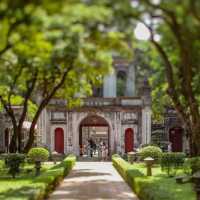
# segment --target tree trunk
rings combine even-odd
[[[200,156],[200,129],[199,124],[195,125],[194,124],[189,127],[187,125],[187,130],[189,143],[190,151],[190,156],[192,157],[196,156]]]
[[[36,111],[36,115],[35,115],[30,128],[29,131],[29,136],[28,141],[24,149],[24,152],[27,153],[33,145],[35,137],[34,135],[35,131],[35,127],[39,118],[39,117],[41,113],[45,107],[47,103],[44,101],[44,103],[40,105],[40,108],[39,106],[37,113]]]
[[[18,142],[17,149],[19,153],[21,153],[21,149],[22,147],[21,145],[22,141],[21,143],[22,137],[21,139],[22,130],[19,130],[18,128]]]
[[[193,126],[193,131],[192,138],[194,142],[193,143],[192,149],[193,151],[193,156],[200,156],[200,129],[199,125],[200,127],[199,122],[198,124]]]
[[[18,131],[16,127],[13,127],[13,133],[10,144],[9,145],[9,152],[12,153],[16,153],[17,149],[17,143],[18,135]]]
[[[34,132],[35,134],[35,127],[37,123],[37,121],[34,123],[32,123],[29,131],[29,136],[28,141],[24,149],[24,153],[26,153],[32,148],[34,141],[35,137]]]
[[[17,150],[16,137],[13,135],[11,139],[11,141],[9,145],[9,152],[11,153],[15,153]]]
[[[55,94],[65,82],[65,80],[67,76],[67,75],[71,70],[73,68],[73,64],[71,64],[71,66],[67,69],[68,70],[64,72],[62,77],[60,81],[52,90],[47,97],[43,99],[33,119],[29,132],[29,138],[27,143],[24,149],[24,152],[27,153],[33,145],[35,136],[34,137],[35,127],[36,125],[40,115],[45,107],[46,107],[49,102],[53,97]]]

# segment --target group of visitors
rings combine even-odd
[[[97,154],[98,154],[98,157],[103,161],[107,160],[108,153],[108,149],[105,143],[106,142],[101,141],[98,146],[92,138],[90,138],[87,142],[86,148],[87,154],[88,156],[89,154],[91,158],[92,157]]]

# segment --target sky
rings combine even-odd
[[[149,31],[145,26],[145,25],[139,22],[136,27],[134,31],[134,32],[136,39],[141,40],[148,40],[150,36],[150,32]]]

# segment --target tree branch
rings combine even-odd
[[[20,131],[21,129],[27,113],[28,107],[28,102],[30,98],[35,87],[35,86],[37,79],[38,71],[36,71],[34,75],[33,76],[33,77],[30,82],[31,82],[31,84],[30,86],[28,81],[27,86],[27,91],[24,98],[23,109],[21,116],[19,120],[18,127]]]
[[[45,107],[49,102],[55,94],[62,86],[65,82],[66,78],[68,74],[71,70],[72,68],[73,70],[73,62],[70,67],[64,72],[62,77],[58,84],[54,87],[47,97],[44,98],[41,102],[33,119],[31,125],[29,133],[29,138],[28,142],[25,147],[24,150],[26,152],[27,152],[32,144],[32,143],[34,139],[34,130],[37,123],[39,117],[41,113]]]

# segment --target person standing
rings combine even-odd
[[[102,153],[103,147],[102,149],[103,145],[103,141],[100,141],[99,148],[99,157],[101,161],[102,157]]]
[[[92,159],[93,155],[94,143],[94,142],[91,138],[88,140],[90,152],[90,156]]]
[[[169,142],[168,147],[168,152],[172,152],[172,144],[173,143]]]
[[[107,155],[108,153],[107,148],[105,143],[103,141],[102,150],[102,161],[106,161],[107,159]]]

